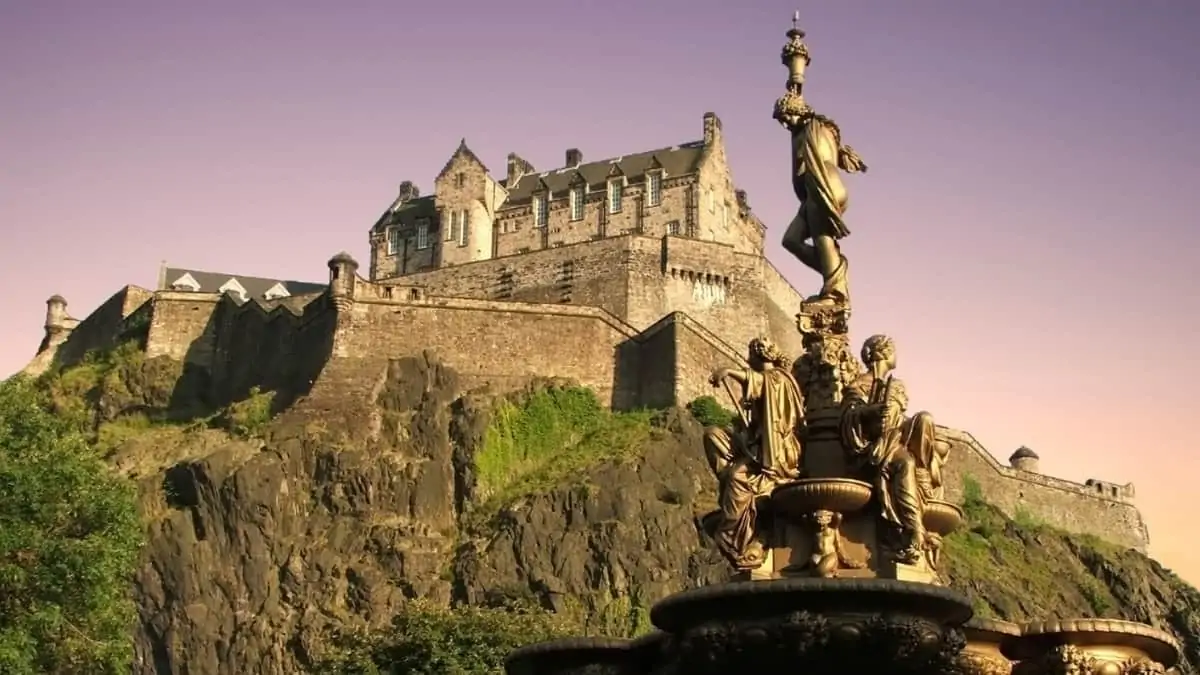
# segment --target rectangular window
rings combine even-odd
[[[417,221],[416,230],[416,248],[419,250],[423,250],[429,247],[429,221],[425,219]]]
[[[467,231],[469,223],[468,220],[468,211],[464,209],[459,212],[460,225],[457,239],[459,246],[465,246],[467,242]]]
[[[690,238],[696,238],[697,233],[697,229],[695,223],[688,223],[686,227],[686,236]]]
[[[570,201],[571,220],[574,221],[582,220],[584,215],[584,210],[585,194],[583,186],[578,186],[571,189],[569,197]]]
[[[647,198],[649,206],[658,206],[661,202],[662,172],[656,171],[647,175]]]
[[[388,242],[388,255],[397,255],[399,252],[401,244],[401,236],[399,228],[393,228],[388,230],[387,236]]]
[[[613,180],[608,183],[608,212],[612,215],[621,211],[623,192],[623,186],[620,180]]]
[[[457,222],[457,212],[443,211],[443,220],[444,240],[448,242],[455,241],[458,237],[458,231],[459,225]]]
[[[533,196],[534,228],[542,228],[546,226],[548,221],[548,199],[544,196]]]
[[[667,225],[668,235],[679,235],[680,231],[680,224],[678,220],[672,220]]]

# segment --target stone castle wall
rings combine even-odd
[[[713,334],[740,353],[754,336],[770,335],[786,352],[797,355],[803,350],[792,318],[799,309],[800,296],[762,256],[740,252],[728,245],[674,236],[625,235],[406,275],[399,279],[380,282],[381,286],[401,285],[422,287],[427,295],[599,307],[640,330],[645,330],[668,314],[681,311],[705,326]]]
[[[711,328],[736,332],[720,323],[720,309],[711,309],[703,321],[685,312],[672,312],[641,330],[606,308],[570,304],[437,296],[420,285],[373,284],[355,275],[347,299],[328,294],[295,297],[275,303],[239,303],[220,295],[125,288],[77,326],[57,347],[37,359],[67,364],[81,359],[88,350],[107,346],[133,322],[144,322],[146,354],[176,358],[202,377],[211,400],[235,400],[255,385],[266,390],[285,389],[302,396],[328,378],[340,380],[335,388],[358,387],[368,394],[389,359],[431,351],[465,378],[467,386],[489,385],[501,391],[523,387],[534,375],[573,378],[616,407],[683,405],[700,396],[712,395],[728,406],[727,394],[708,385],[707,378],[714,367],[743,365],[741,349]],[[940,429],[954,447],[946,478],[949,499],[959,501],[967,477],[979,483],[988,500],[1015,517],[1025,515],[1073,532],[1092,534],[1114,543],[1144,550],[1148,543],[1147,529],[1132,499],[1132,487],[1095,481],[1085,485],[1004,466],[964,432]],[[589,263],[598,271],[622,268],[601,261],[625,260],[631,277],[669,276],[671,267],[652,271],[652,238],[601,241]],[[487,271],[505,260],[463,264],[439,282],[465,293],[489,294]],[[670,237],[657,240],[660,261],[700,265],[702,251],[686,243],[676,248]],[[796,331],[783,317],[794,308],[772,305],[766,320],[782,343],[785,330]],[[588,296],[619,310],[627,301],[602,283],[587,289]],[[777,296],[782,279],[772,266],[760,266],[765,292]],[[736,277],[750,271],[708,263],[708,275]],[[565,247],[548,251],[550,266],[571,259]],[[534,298],[552,288],[544,283],[519,290]],[[609,276],[615,286],[620,274]]]
[[[1143,551],[1149,546],[1149,533],[1139,510],[1125,498],[1108,493],[1102,495],[1090,486],[1046,475],[1013,469],[1000,463],[968,433],[939,426],[939,433],[951,442],[952,448],[944,479],[949,500],[959,502],[967,479],[977,482],[988,501],[1007,513],[1011,517],[1026,516],[1071,532],[1093,535],[1103,540]]]

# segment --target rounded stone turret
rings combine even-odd
[[[66,314],[67,301],[60,295],[55,294],[46,301],[47,307],[45,322],[45,327],[47,331],[55,331],[63,329],[66,325],[67,313]]]
[[[1039,473],[1039,456],[1029,448],[1025,446],[1021,446],[1009,457],[1010,466],[1014,469],[1034,473]]]
[[[336,306],[343,310],[343,304],[353,302],[354,288],[359,264],[349,253],[342,251],[331,258],[328,262],[330,272],[329,293],[334,300]]]

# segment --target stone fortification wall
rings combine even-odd
[[[340,358],[370,359],[383,355],[394,358],[430,351],[463,376],[468,386],[490,385],[501,390],[520,388],[534,376],[553,376],[573,379],[595,390],[600,398],[619,408],[635,407],[638,400],[636,330],[598,308],[452,298],[434,298],[422,300],[357,300],[339,320],[334,356]],[[358,288],[370,284],[360,278]]]
[[[126,325],[125,319],[138,310],[153,295],[150,291],[134,286],[126,286],[112,296],[72,328],[65,338],[50,355],[54,363],[61,365],[70,365],[78,362],[90,351],[103,348],[110,345],[124,332]]]
[[[629,241],[625,236],[541,250],[530,253],[468,263],[405,276],[392,282],[381,282],[382,286],[399,285],[424,287],[430,295],[491,300],[557,304],[585,305],[601,308],[619,318],[627,315],[627,274],[623,265]]]
[[[67,339],[38,357],[68,363],[128,332],[135,322],[144,333],[147,356],[170,356],[201,375],[215,403],[243,396],[253,386],[286,392],[290,401],[325,382],[329,391],[354,389],[367,398],[390,359],[430,352],[463,375],[467,386],[489,385],[504,391],[522,387],[534,376],[574,378],[617,407],[682,405],[709,393],[724,402],[724,393],[708,386],[707,378],[715,366],[744,367],[744,342],[765,331],[787,350],[799,354],[799,347],[788,342],[796,333],[791,316],[798,309],[799,297],[768,262],[735,252],[711,257],[714,245],[677,238],[628,237],[585,244],[587,256],[566,246],[510,260],[483,261],[406,278],[404,283],[373,284],[353,274],[349,284],[335,279],[329,293],[299,296],[272,303],[253,301],[241,305],[222,295],[125,288],[82,321],[70,323]],[[1089,534],[1144,551],[1149,539],[1130,487],[1095,480],[1083,485],[1002,465],[964,431],[940,429],[954,447],[946,478],[949,499],[960,500],[967,477],[979,483],[987,499],[1016,518],[1025,515],[1072,532]],[[583,297],[601,306],[582,306],[552,295],[563,290],[549,270],[568,262],[587,266],[590,285],[583,285]],[[522,273],[525,284],[513,283],[505,294],[541,301],[495,300],[495,274],[506,267]],[[726,287],[724,300],[694,290],[707,283]],[[614,309],[649,323],[643,327],[621,319]],[[431,288],[470,297],[446,297],[429,292]],[[670,309],[649,322],[655,307]],[[760,324],[747,317],[765,316]]]
[[[1001,464],[968,433],[940,427],[938,432],[952,444],[951,455],[945,478],[948,499],[961,502],[963,486],[968,478],[978,483],[987,500],[1013,517],[1026,516],[1070,532],[1093,535],[1107,541],[1145,552],[1149,543],[1148,530],[1136,506],[1108,491],[1099,492],[1094,487],[1062,479],[1010,468]]]
[[[642,331],[673,312],[687,313],[724,341],[742,350],[752,337],[765,334],[773,338],[787,352],[798,357],[802,348],[793,321],[801,297],[761,255],[737,252],[732,246],[677,236],[656,237],[628,235],[449,267],[406,276],[394,282],[382,282],[379,286],[399,285],[423,287],[428,295],[525,302],[597,306]]]

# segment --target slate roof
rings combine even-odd
[[[263,300],[266,292],[278,284],[282,285],[291,296],[310,293],[322,292],[327,288],[327,284],[300,282],[194,270],[167,267],[163,271],[161,290],[171,290],[172,286],[183,276],[190,275],[201,287],[195,292],[215,293],[232,278],[246,291],[247,299],[255,298]]]
[[[433,194],[401,202],[398,197],[382,215],[373,228],[377,229],[387,226],[406,216],[417,218],[426,217],[432,219],[438,215]]]
[[[696,171],[704,149],[704,141],[695,141],[690,143],[582,164],[573,168],[568,167],[528,174],[522,177],[512,186],[506,185],[507,180],[501,182],[510,193],[505,205],[518,203],[529,200],[543,181],[553,194],[557,195],[566,191],[579,174],[586,181],[589,187],[604,185],[610,177],[614,163],[622,174],[631,178],[642,177],[656,160],[669,176],[687,175]]]

